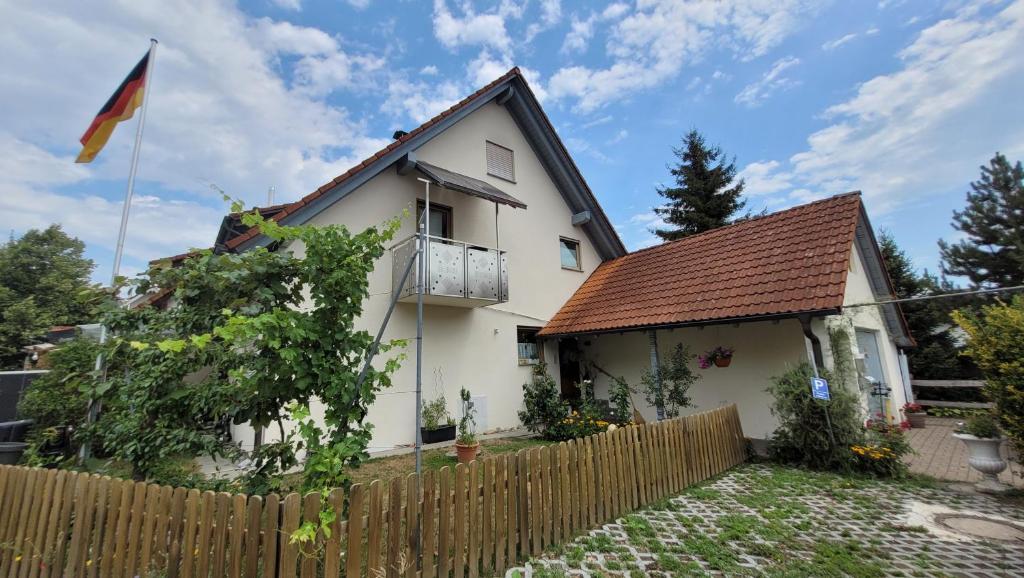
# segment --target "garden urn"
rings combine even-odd
[[[728,367],[731,363],[732,357],[731,356],[727,357],[717,357],[714,361],[715,366],[721,368]]]
[[[1005,470],[1008,463],[1001,457],[1000,448],[1005,438],[1001,437],[993,438],[982,438],[964,433],[953,433],[954,437],[964,442],[968,451],[968,463],[974,469],[983,474],[984,479],[974,485],[978,491],[988,493],[996,493],[1008,491],[1010,487],[998,481],[998,474]]]

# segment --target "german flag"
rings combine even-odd
[[[134,111],[143,103],[145,82],[150,55],[148,51],[120,85],[99,112],[83,135],[80,140],[83,147],[76,160],[77,163],[90,163],[105,145],[117,124],[122,121],[132,118]]]

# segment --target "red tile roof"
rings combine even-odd
[[[453,114],[496,86],[515,76],[522,76],[518,67],[514,67],[506,73],[495,80],[411,131],[396,139],[383,148],[342,174],[318,188],[298,201],[289,204],[281,211],[273,215],[271,219],[278,221],[295,212],[315,200],[328,191],[355,175],[398,147],[410,140],[429,128]],[[225,246],[231,251],[259,234],[258,228],[253,228],[240,235],[225,242]]]
[[[601,264],[543,329],[540,335],[558,335],[665,326],[839,309],[843,302],[848,265],[861,208],[860,193],[847,193],[635,252]]]

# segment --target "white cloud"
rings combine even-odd
[[[461,5],[461,16],[454,15],[449,9],[446,0],[434,0],[433,28],[435,36],[446,48],[455,49],[464,46],[480,46],[493,48],[505,54],[510,53],[512,43],[505,24],[506,17],[514,17],[520,13],[513,5],[503,2],[496,12],[476,13],[470,4]]]
[[[314,28],[246,16],[226,0],[184,0],[172,3],[66,3],[57,8],[45,3],[5,3],[0,28],[0,51],[5,55],[0,96],[0,126],[8,136],[65,160],[78,152],[77,140],[104,101],[147,47],[149,33],[165,40],[157,49],[138,184],[140,199],[159,193],[168,212],[163,225],[182,217],[170,235],[165,227],[138,225],[134,215],[131,228],[164,235],[168,245],[183,245],[194,220],[181,214],[194,208],[197,216],[211,216],[214,230],[219,223],[220,201],[211,213],[201,208],[214,197],[207,184],[212,182],[252,203],[262,202],[268,186],[276,185],[280,200],[293,200],[318,187],[389,141],[374,137],[342,107],[328,103],[321,95],[334,90],[362,90],[373,83],[382,61],[373,54],[348,51],[337,38]],[[53,183],[53,172],[24,163],[18,177],[5,179],[0,196],[11,202],[37,192],[43,200],[23,212],[26,222],[84,219],[102,209],[91,193],[107,182],[123,188],[135,121],[120,125],[96,161],[88,166],[88,179],[72,171],[77,181]],[[108,247],[113,241],[108,232],[94,241]],[[83,210],[81,217],[71,214],[70,206]]]
[[[821,48],[826,51],[831,51],[857,38],[858,34],[854,33],[850,33],[836,39],[823,43]]]
[[[420,74],[426,76],[435,76],[439,74],[439,71],[437,67],[433,65],[427,65],[420,70]]]
[[[563,41],[561,50],[565,53],[582,53],[586,51],[589,42],[593,35],[594,27],[594,21],[592,17],[584,20],[579,20],[574,14],[570,24],[570,29]]]
[[[872,36],[877,35],[880,31],[880,29],[876,27],[872,27],[868,29],[863,33],[867,36]]]
[[[562,8],[560,0],[540,0],[540,19],[530,23],[527,28],[525,41],[529,43],[540,33],[550,29],[555,26],[561,21],[562,15]]]
[[[301,0],[271,0],[272,3],[277,6],[284,9],[296,11],[301,11],[302,7]]]
[[[883,213],[909,200],[944,191],[960,190],[977,176],[977,168],[999,150],[1019,156],[1024,153],[1024,125],[1007,121],[1019,116],[1019,104],[1004,95],[1024,93],[1024,62],[1016,56],[1024,52],[1024,2],[1018,0],[992,15],[978,12],[983,3],[970,3],[952,16],[925,28],[899,55],[903,65],[899,70],[872,78],[859,86],[852,97],[825,110],[825,117],[832,123],[807,137],[807,149],[792,156],[786,166],[779,163],[764,168],[763,179],[790,179],[797,189],[789,195],[796,200],[855,189],[862,190],[874,212]]]
[[[606,145],[611,145],[616,144],[628,138],[629,134],[628,130],[624,129],[620,129],[614,136],[606,141]]]
[[[72,155],[56,156],[41,148],[7,134],[0,134],[0,230],[24,231],[31,228],[44,228],[55,222],[60,223],[66,232],[85,241],[89,245],[113,248],[122,208],[121,200],[111,201],[97,195],[78,195],[54,192],[55,188],[84,183],[91,175],[86,166],[74,164]],[[133,200],[125,250],[128,256],[143,260],[177,253],[187,247],[206,247],[212,244],[224,209],[187,201],[166,200],[150,195],[139,195]],[[124,194],[119,187],[116,197]],[[173,232],[167,230],[173,224]]]
[[[734,102],[750,107],[756,107],[772,96],[775,92],[796,86],[799,82],[782,75],[785,71],[799,64],[801,60],[791,56],[777,60],[767,72],[758,80],[744,87],[734,98]]]
[[[639,4],[634,12],[626,14],[624,6],[617,5],[611,13],[607,10],[601,15],[615,21],[610,30],[605,50],[612,63],[601,69],[572,64],[553,73],[548,90],[554,99],[574,99],[576,110],[586,113],[636,92],[653,88],[676,77],[683,67],[700,59],[713,47],[726,47],[743,61],[763,56],[799,28],[802,21],[815,12],[823,0],[731,0],[716,2],[678,2],[671,0],[650,0]],[[582,22],[577,31],[575,24],[562,47],[569,52],[583,50],[595,32]]]
[[[397,117],[409,117],[419,125],[459,101],[465,96],[466,92],[462,84],[448,80],[438,82],[434,81],[428,82],[416,80],[410,80],[401,76],[395,76],[388,82],[387,91],[388,96],[381,108],[385,112]]]
[[[367,8],[370,4],[372,0],[345,0],[349,5],[359,10]]]
[[[773,161],[756,162],[750,163],[737,174],[737,180],[741,179],[745,181],[744,193],[748,196],[763,196],[778,193],[792,188],[792,174],[779,170],[780,162],[772,160]]]
[[[570,150],[576,155],[584,154],[593,158],[604,164],[613,164],[613,159],[609,157],[591,144],[589,140],[573,137],[565,138],[565,143]]]

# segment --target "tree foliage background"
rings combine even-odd
[[[721,147],[708,145],[702,135],[696,130],[692,130],[683,137],[683,147],[672,150],[679,162],[669,169],[675,180],[675,186],[658,188],[657,193],[666,199],[666,204],[653,210],[669,226],[652,231],[665,241],[674,240],[727,225],[736,213],[744,208],[746,203],[741,199],[744,183],[742,179],[733,184],[736,172],[734,160],[727,162]]]
[[[979,371],[969,359],[962,356],[956,340],[949,330],[955,326],[951,314],[954,309],[974,303],[970,298],[946,298],[942,299],[902,302],[900,306],[912,335],[918,346],[908,350],[908,360],[913,377],[920,379],[971,379],[979,377]],[[892,282],[896,298],[906,298],[954,292],[958,289],[945,279],[939,279],[926,270],[919,274],[907,254],[897,244],[891,232],[882,230],[879,243],[885,267]]]
[[[24,357],[19,349],[41,339],[51,327],[59,325],[73,325],[96,322],[98,308],[104,299],[105,293],[89,280],[95,264],[83,256],[84,242],[67,235],[58,224],[42,230],[31,229],[18,239],[12,238],[0,246],[0,369],[20,369]]]

